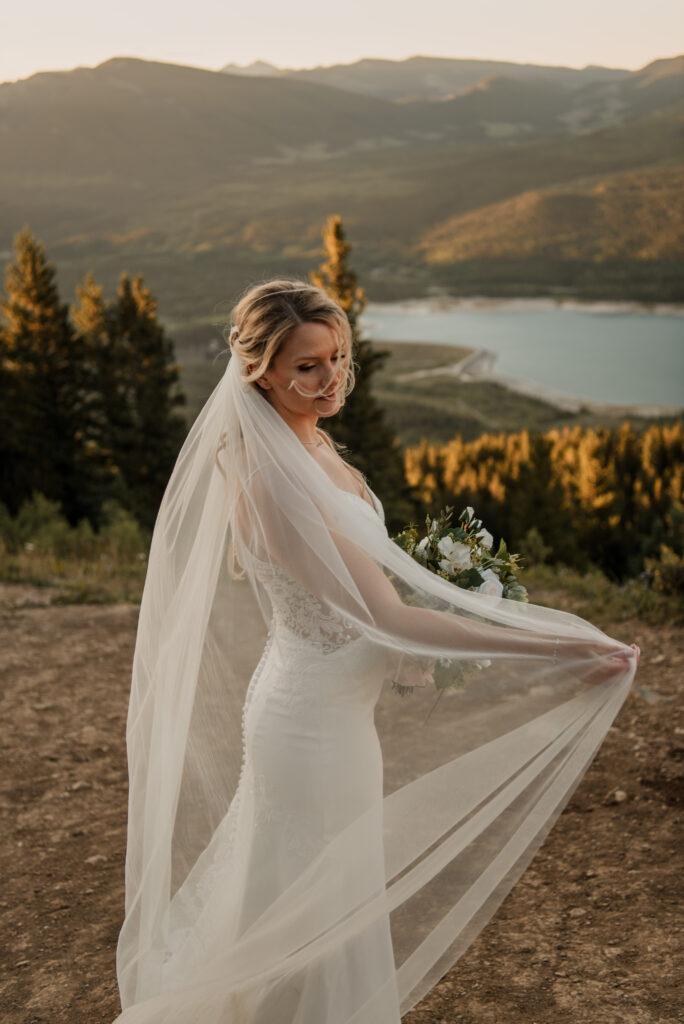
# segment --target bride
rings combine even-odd
[[[522,873],[575,789],[631,687],[639,653],[570,613],[460,589],[422,567],[389,539],[380,500],[317,423],[337,413],[355,381],[347,315],[324,291],[305,282],[276,279],[248,289],[234,310],[228,367],[188,434],[161,502],[151,546],[134,656],[127,736],[130,781],[125,916],[116,956],[124,1024],[396,1024],[460,957]],[[428,718],[435,695],[432,671],[438,659],[445,665],[483,665]]]

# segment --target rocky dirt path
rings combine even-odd
[[[406,1020],[406,1024],[671,1024],[684,1019],[677,975],[677,899],[681,876],[682,763],[684,731],[680,705],[684,651],[682,628],[651,628],[635,622],[598,625],[621,640],[639,642],[643,653],[636,685],[587,775],[532,864],[479,939]],[[122,916],[126,805],[125,716],[138,610],[134,605],[22,606],[31,591],[5,587],[0,595],[0,659],[3,769],[1,787],[2,849],[0,1021],[10,1024],[109,1024],[118,1012],[114,952]]]

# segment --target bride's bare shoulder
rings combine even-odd
[[[348,462],[343,456],[338,445],[334,441],[327,432],[316,426],[317,432],[325,441],[340,463],[348,470],[361,486],[361,497],[367,491],[367,482],[365,476],[355,467]],[[342,446],[342,452],[346,455],[347,449]]]

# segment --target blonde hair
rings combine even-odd
[[[232,358],[238,357],[242,365],[242,379],[256,387],[256,382],[271,366],[278,352],[294,329],[306,323],[315,322],[326,324],[336,331],[349,356],[343,393],[344,398],[352,391],[355,382],[351,330],[345,311],[323,289],[301,280],[290,280],[277,278],[248,288],[232,311],[232,326],[226,330]]]
[[[346,376],[342,392],[342,404],[355,385],[355,365],[353,361],[352,334],[348,318],[341,306],[321,288],[303,280],[275,278],[249,287],[232,310],[231,324],[224,329],[224,337],[230,346],[231,358],[240,358],[243,380],[265,395],[255,382],[271,367],[277,354],[293,330],[305,323],[316,322],[325,324],[337,331],[342,344],[349,356],[345,370]],[[346,446],[335,440],[318,426],[318,431],[332,450],[340,454],[348,452]],[[344,462],[365,487],[365,477],[358,469]]]

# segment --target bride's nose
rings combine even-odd
[[[320,386],[328,385],[333,386],[339,380],[341,373],[341,367],[335,362],[332,361],[323,367],[320,379]]]

